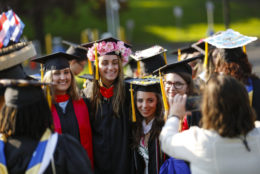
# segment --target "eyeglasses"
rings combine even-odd
[[[175,82],[173,83],[169,81],[166,81],[165,83],[165,87],[168,88],[172,87],[173,85],[174,87],[174,88],[178,90],[178,89],[182,89],[185,84],[186,86],[186,84],[179,82]]]

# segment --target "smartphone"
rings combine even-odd
[[[186,110],[189,111],[193,112],[194,111],[198,111],[202,108],[200,108],[201,102],[202,97],[200,96],[188,96],[186,102]]]

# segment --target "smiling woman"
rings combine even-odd
[[[92,138],[92,134],[90,125],[88,108],[85,100],[81,99],[79,95],[74,76],[70,69],[69,60],[75,59],[75,56],[69,54],[63,53],[57,53],[53,54],[34,59],[32,60],[44,64],[45,74],[43,80],[45,82],[50,82],[54,83],[53,95],[53,99],[51,107],[52,114],[53,118],[54,128],[56,132],[69,134],[78,140],[84,148],[91,162],[93,168],[93,161]]]

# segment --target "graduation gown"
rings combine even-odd
[[[65,133],[70,135],[76,138],[81,144],[86,151],[91,162],[92,166],[93,166],[93,157],[92,136],[91,127],[90,125],[88,108],[86,102],[81,99],[77,101],[72,101],[70,98],[66,106],[65,113],[63,113],[62,108],[57,104],[53,105],[51,110],[52,112],[55,130],[57,132],[61,134],[61,133]]]
[[[252,78],[253,92],[253,98],[252,105],[256,112],[257,118],[255,119],[260,120],[260,79],[254,78]]]
[[[58,135],[58,139],[55,151],[54,152],[54,160],[56,172],[58,174],[93,174],[91,167],[90,161],[88,158],[84,149],[76,139],[68,135],[62,134],[64,135]],[[11,136],[5,144],[5,149],[4,149],[6,160],[8,172],[10,174],[24,174],[31,159],[33,153],[36,147],[37,147],[38,141],[37,141],[22,137],[16,138]],[[52,174],[52,168],[50,163],[44,173],[45,174]]]
[[[125,102],[120,109],[120,117],[116,117],[113,113],[112,104],[112,97],[108,99],[103,97],[100,108],[98,110],[95,116],[91,114],[90,118],[91,122],[93,142],[94,167],[95,174],[126,174],[130,173],[130,155],[131,155],[129,143],[130,135],[129,105]]]
[[[160,145],[158,137],[157,138],[149,139],[148,144],[149,161],[148,164],[148,173],[151,174],[159,174],[159,172],[160,168],[164,161],[164,155],[161,150],[160,147]],[[133,159],[134,167],[133,174],[144,174],[145,167],[145,163],[143,158],[138,151],[138,148],[135,148],[133,152]]]

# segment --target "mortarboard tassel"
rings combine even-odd
[[[163,56],[164,54],[164,59],[166,65],[167,63],[167,59],[166,52],[164,52]]]
[[[181,61],[181,51],[182,50],[178,49],[178,61]]]
[[[139,78],[141,73],[140,61],[137,61],[137,72]]]
[[[47,101],[50,108],[51,108],[52,104],[52,100],[50,91],[50,87],[47,85],[46,84],[46,89]]]
[[[159,71],[160,85],[161,89],[162,97],[165,111],[164,120],[167,120],[168,112],[168,104],[164,88],[164,86],[160,70]]]
[[[44,73],[43,68],[43,64],[39,65],[41,66],[40,73],[41,71],[41,83],[43,80]]]
[[[131,82],[130,87],[131,100],[132,114],[132,122],[136,122],[136,116],[134,102],[134,98],[132,84]]]
[[[95,73],[95,79],[98,80],[99,80],[99,75],[98,66],[98,62],[97,49],[97,45],[96,43],[95,50],[95,63],[96,73],[95,71],[96,75]]]
[[[91,61],[88,59],[88,66],[89,74],[91,74],[92,76],[93,73]]]
[[[243,51],[246,55],[246,46],[244,44],[243,49]]]
[[[205,55],[203,67],[206,68],[207,68],[208,60],[208,44],[209,43],[205,42]]]

